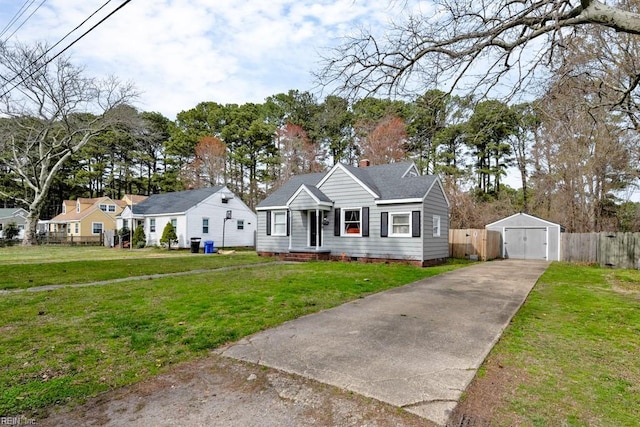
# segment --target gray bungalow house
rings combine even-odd
[[[287,259],[342,259],[368,261],[403,261],[423,266],[440,262],[448,258],[449,204],[439,177],[431,175],[421,176],[413,161],[371,166],[364,160],[359,167],[338,163],[327,172],[294,176],[257,206],[257,221],[256,249],[259,255],[281,257]]]

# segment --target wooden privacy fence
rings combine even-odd
[[[616,233],[603,232],[599,233],[561,233],[561,260],[571,262],[597,263],[604,267],[608,267],[624,269],[640,269],[640,233]]]
[[[501,256],[501,236],[499,232],[485,229],[449,229],[449,249],[450,257],[455,258],[463,258],[476,259],[485,261],[497,258]]]

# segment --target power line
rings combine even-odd
[[[1,94],[0,98],[3,98],[20,84],[25,82],[27,78],[31,77],[47,65],[57,58],[92,31],[132,1],[133,0],[126,0],[119,6],[74,40],[63,49],[52,57],[48,59],[41,65],[27,76],[23,77],[20,82],[16,83],[12,87]],[[55,47],[70,34],[82,25],[96,13],[112,0],[109,0],[105,3],[88,18],[79,25],[73,30],[67,34],[64,38],[54,45]],[[7,81],[7,84],[19,77],[27,69],[24,69],[11,79],[12,80]],[[49,49],[36,60],[29,65],[33,65],[53,48]]]
[[[42,0],[40,4],[29,14],[29,16],[25,18],[22,22],[5,40],[6,41],[10,39],[26,22],[36,13],[45,2],[47,0]],[[36,0],[32,0],[31,4],[32,2]]]
[[[34,2],[36,0],[25,0],[25,1],[20,8],[9,22],[3,29],[0,33],[0,37],[2,37],[9,29],[26,11]]]

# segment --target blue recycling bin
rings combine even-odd
[[[204,242],[204,253],[209,254],[213,254],[214,252],[214,241],[208,240]]]

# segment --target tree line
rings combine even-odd
[[[118,199],[125,194],[150,194],[225,184],[252,208],[294,174],[323,171],[337,162],[355,164],[364,157],[374,164],[412,159],[423,173],[442,176],[451,205],[451,226],[455,228],[478,227],[516,211],[528,212],[559,223],[571,232],[640,230],[638,204],[626,202],[623,195],[637,184],[640,160],[635,103],[630,93],[626,103],[620,103],[620,89],[604,83],[600,73],[612,72],[594,46],[566,38],[566,47],[576,41],[534,102],[513,104],[503,100],[457,96],[438,90],[428,90],[419,96],[400,100],[372,97],[357,99],[331,95],[321,100],[309,92],[294,90],[268,97],[263,103],[227,104],[206,101],[178,114],[174,121],[156,112],[140,112],[132,106],[136,89],[113,78],[101,80],[87,78],[66,58],[46,63],[46,46],[0,46],[0,65],[22,77],[16,81],[19,90],[0,95],[0,202],[5,206],[23,206],[30,211],[30,221],[50,218],[59,213],[62,199],[107,196]],[[519,190],[504,185],[510,166],[518,170]],[[589,41],[601,40],[591,34]]]

